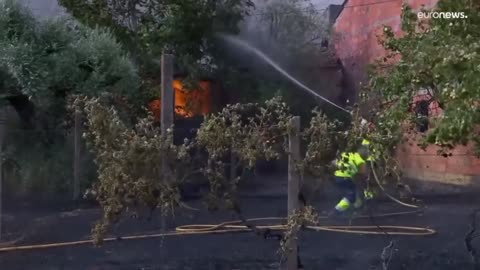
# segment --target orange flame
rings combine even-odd
[[[199,87],[198,89],[185,89],[181,81],[182,80],[173,80],[173,88],[175,92],[175,113],[182,116],[186,118],[195,116],[204,115],[210,113],[212,104],[211,103],[212,99],[211,92],[211,82],[207,81],[201,81],[198,83]],[[156,120],[160,120],[161,104],[161,99],[156,99],[149,103],[149,108],[153,113]]]

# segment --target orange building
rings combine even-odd
[[[400,33],[402,4],[407,3],[415,10],[419,10],[423,4],[426,9],[436,6],[437,0],[345,0],[342,6],[330,6],[339,11],[333,26],[335,34],[334,41],[337,54],[341,61],[347,76],[350,80],[348,91],[356,93],[360,83],[366,79],[366,66],[385,54],[385,49],[377,42],[377,35],[382,33],[384,25],[389,25],[396,33]],[[431,146],[425,151],[415,145],[406,144],[399,146],[398,159],[407,178],[420,180],[430,187],[439,185],[428,185],[428,183],[438,183],[454,188],[474,184],[480,185],[480,159],[474,157],[472,146],[461,146],[453,149],[453,155],[447,158],[437,155],[438,146]],[[426,102],[429,97],[427,93],[420,92],[414,101],[416,110],[423,107],[424,114],[428,113],[428,117],[434,117],[440,115],[442,111],[435,102]]]

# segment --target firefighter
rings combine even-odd
[[[356,152],[342,153],[338,159],[335,162],[337,169],[334,174],[336,183],[340,188],[344,196],[336,206],[334,213],[343,213],[349,209],[350,211],[352,204],[354,208],[360,208],[363,204],[363,198],[368,200],[373,198],[373,194],[370,190],[368,185],[370,162],[373,161],[373,157],[370,152],[370,143],[367,139],[363,139]],[[362,128],[368,128],[372,126],[369,122],[362,118],[361,125]],[[363,194],[359,191],[362,190]]]
[[[357,186],[358,188],[358,182],[366,180],[367,172],[367,166],[368,152],[366,147],[360,146],[356,152],[346,152],[342,153],[335,163],[337,169],[334,174],[336,183],[340,188],[344,196],[335,207],[334,213],[344,213],[352,207],[357,208],[362,207],[362,200],[358,193]]]

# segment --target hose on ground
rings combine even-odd
[[[110,242],[124,240],[136,240],[171,236],[192,235],[252,232],[252,228],[241,224],[247,222],[269,221],[286,222],[288,218],[282,217],[265,217],[263,218],[257,218],[224,222],[219,224],[201,224],[185,225],[177,227],[174,231],[169,232],[118,237],[103,238],[103,242]],[[380,235],[425,236],[436,234],[435,230],[429,228],[406,226],[397,226],[385,225],[365,226],[313,225],[307,225],[302,228],[309,230],[368,235]],[[395,212],[373,215],[365,215],[352,217],[354,219],[390,217],[403,215],[416,214],[420,214],[422,211],[419,206],[405,203],[388,194],[380,182],[373,165],[370,161],[374,177],[378,185],[387,197],[393,201],[403,206],[418,209],[411,211]],[[0,248],[0,253],[6,252],[32,250],[81,245],[89,244],[93,244],[93,240],[86,240],[45,244],[17,246],[11,246]],[[286,224],[276,224],[274,225],[266,225],[254,226],[258,229],[267,229],[273,231],[282,231],[287,229]],[[318,219],[328,219],[328,217],[324,216]]]
[[[241,224],[242,220],[230,221],[218,224],[208,224],[186,225],[177,227],[174,231],[162,233],[137,235],[121,237],[114,237],[102,239],[105,242],[110,242],[122,240],[135,240],[173,236],[192,235],[217,234],[251,232],[252,230],[246,226]],[[390,235],[413,236],[427,236],[435,234],[435,230],[428,228],[404,226],[393,226],[389,225],[371,226],[362,226],[316,225],[308,225],[304,228],[308,230],[368,235],[385,235],[385,231]],[[93,240],[86,240],[45,244],[17,246],[12,246],[0,248],[0,253],[6,252],[34,250],[90,244],[93,244]],[[269,221],[271,222],[275,221],[281,224],[269,225],[261,225],[256,227],[262,229],[269,229],[273,231],[282,231],[287,229],[285,223],[287,219],[283,217],[267,217],[263,218],[248,219],[249,222]],[[394,212],[377,215],[376,217],[390,217],[395,216],[421,213],[420,209],[415,211]],[[355,219],[368,218],[370,216],[356,216]],[[327,217],[320,217],[320,219],[327,219]]]
[[[371,170],[372,170],[376,182],[384,194],[391,200],[403,206],[410,208],[414,208],[419,209],[420,207],[416,205],[406,203],[399,200],[394,197],[387,192],[386,191],[382,184],[381,184],[376,172],[375,169],[373,161],[370,161]]]

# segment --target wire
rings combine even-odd
[[[238,225],[243,221],[237,220],[235,221],[230,221],[218,224],[196,224],[180,226],[173,231],[164,233],[136,235],[130,236],[105,238],[102,242],[110,242],[124,240],[135,240],[164,237],[169,236],[195,235],[212,234],[238,233],[243,232],[252,232],[252,230],[245,225]],[[428,228],[404,226],[392,226],[388,225],[368,226],[340,226],[336,225],[328,226],[309,225],[304,228],[309,230],[355,234],[367,235],[384,235],[387,230],[389,235],[418,236],[428,236],[436,234],[435,230]],[[94,243],[92,239],[88,240],[84,240],[68,242],[62,242],[46,244],[15,246],[0,248],[0,252],[6,252],[34,250],[90,244]],[[277,224],[273,225],[269,225],[255,226],[260,229],[268,229],[274,231],[280,231],[287,230],[287,225],[283,224]],[[266,217],[264,218],[258,218],[248,219],[247,222],[262,221],[283,221],[284,224],[287,220],[285,217]],[[408,211],[406,212],[395,212],[378,215],[375,217],[385,217],[419,213],[422,211]],[[369,216],[358,216],[354,219],[369,218]],[[319,219],[328,219],[328,217],[322,217]]]
[[[399,2],[402,0],[387,0],[383,1],[375,2],[363,4],[354,5],[346,6],[345,5],[344,9],[349,8],[358,7],[367,6],[371,6],[379,4],[387,3],[392,2]]]
[[[249,16],[257,16],[276,15],[283,15],[296,14],[299,12],[320,12],[325,11],[328,9],[326,8],[319,9],[305,8],[300,8],[295,10],[289,11],[264,11],[260,12],[250,13]]]
[[[252,13],[248,16],[263,16],[273,14],[278,15],[295,14],[299,12],[320,12],[328,10],[328,8],[317,8],[307,7],[305,8],[301,8],[294,10],[290,11],[278,12],[271,12],[267,11],[257,12]],[[372,6],[380,4],[388,3],[393,2],[399,2],[399,0],[386,0],[384,1],[375,2],[369,3],[353,5],[345,6],[344,5],[343,9],[353,8],[357,7]]]

